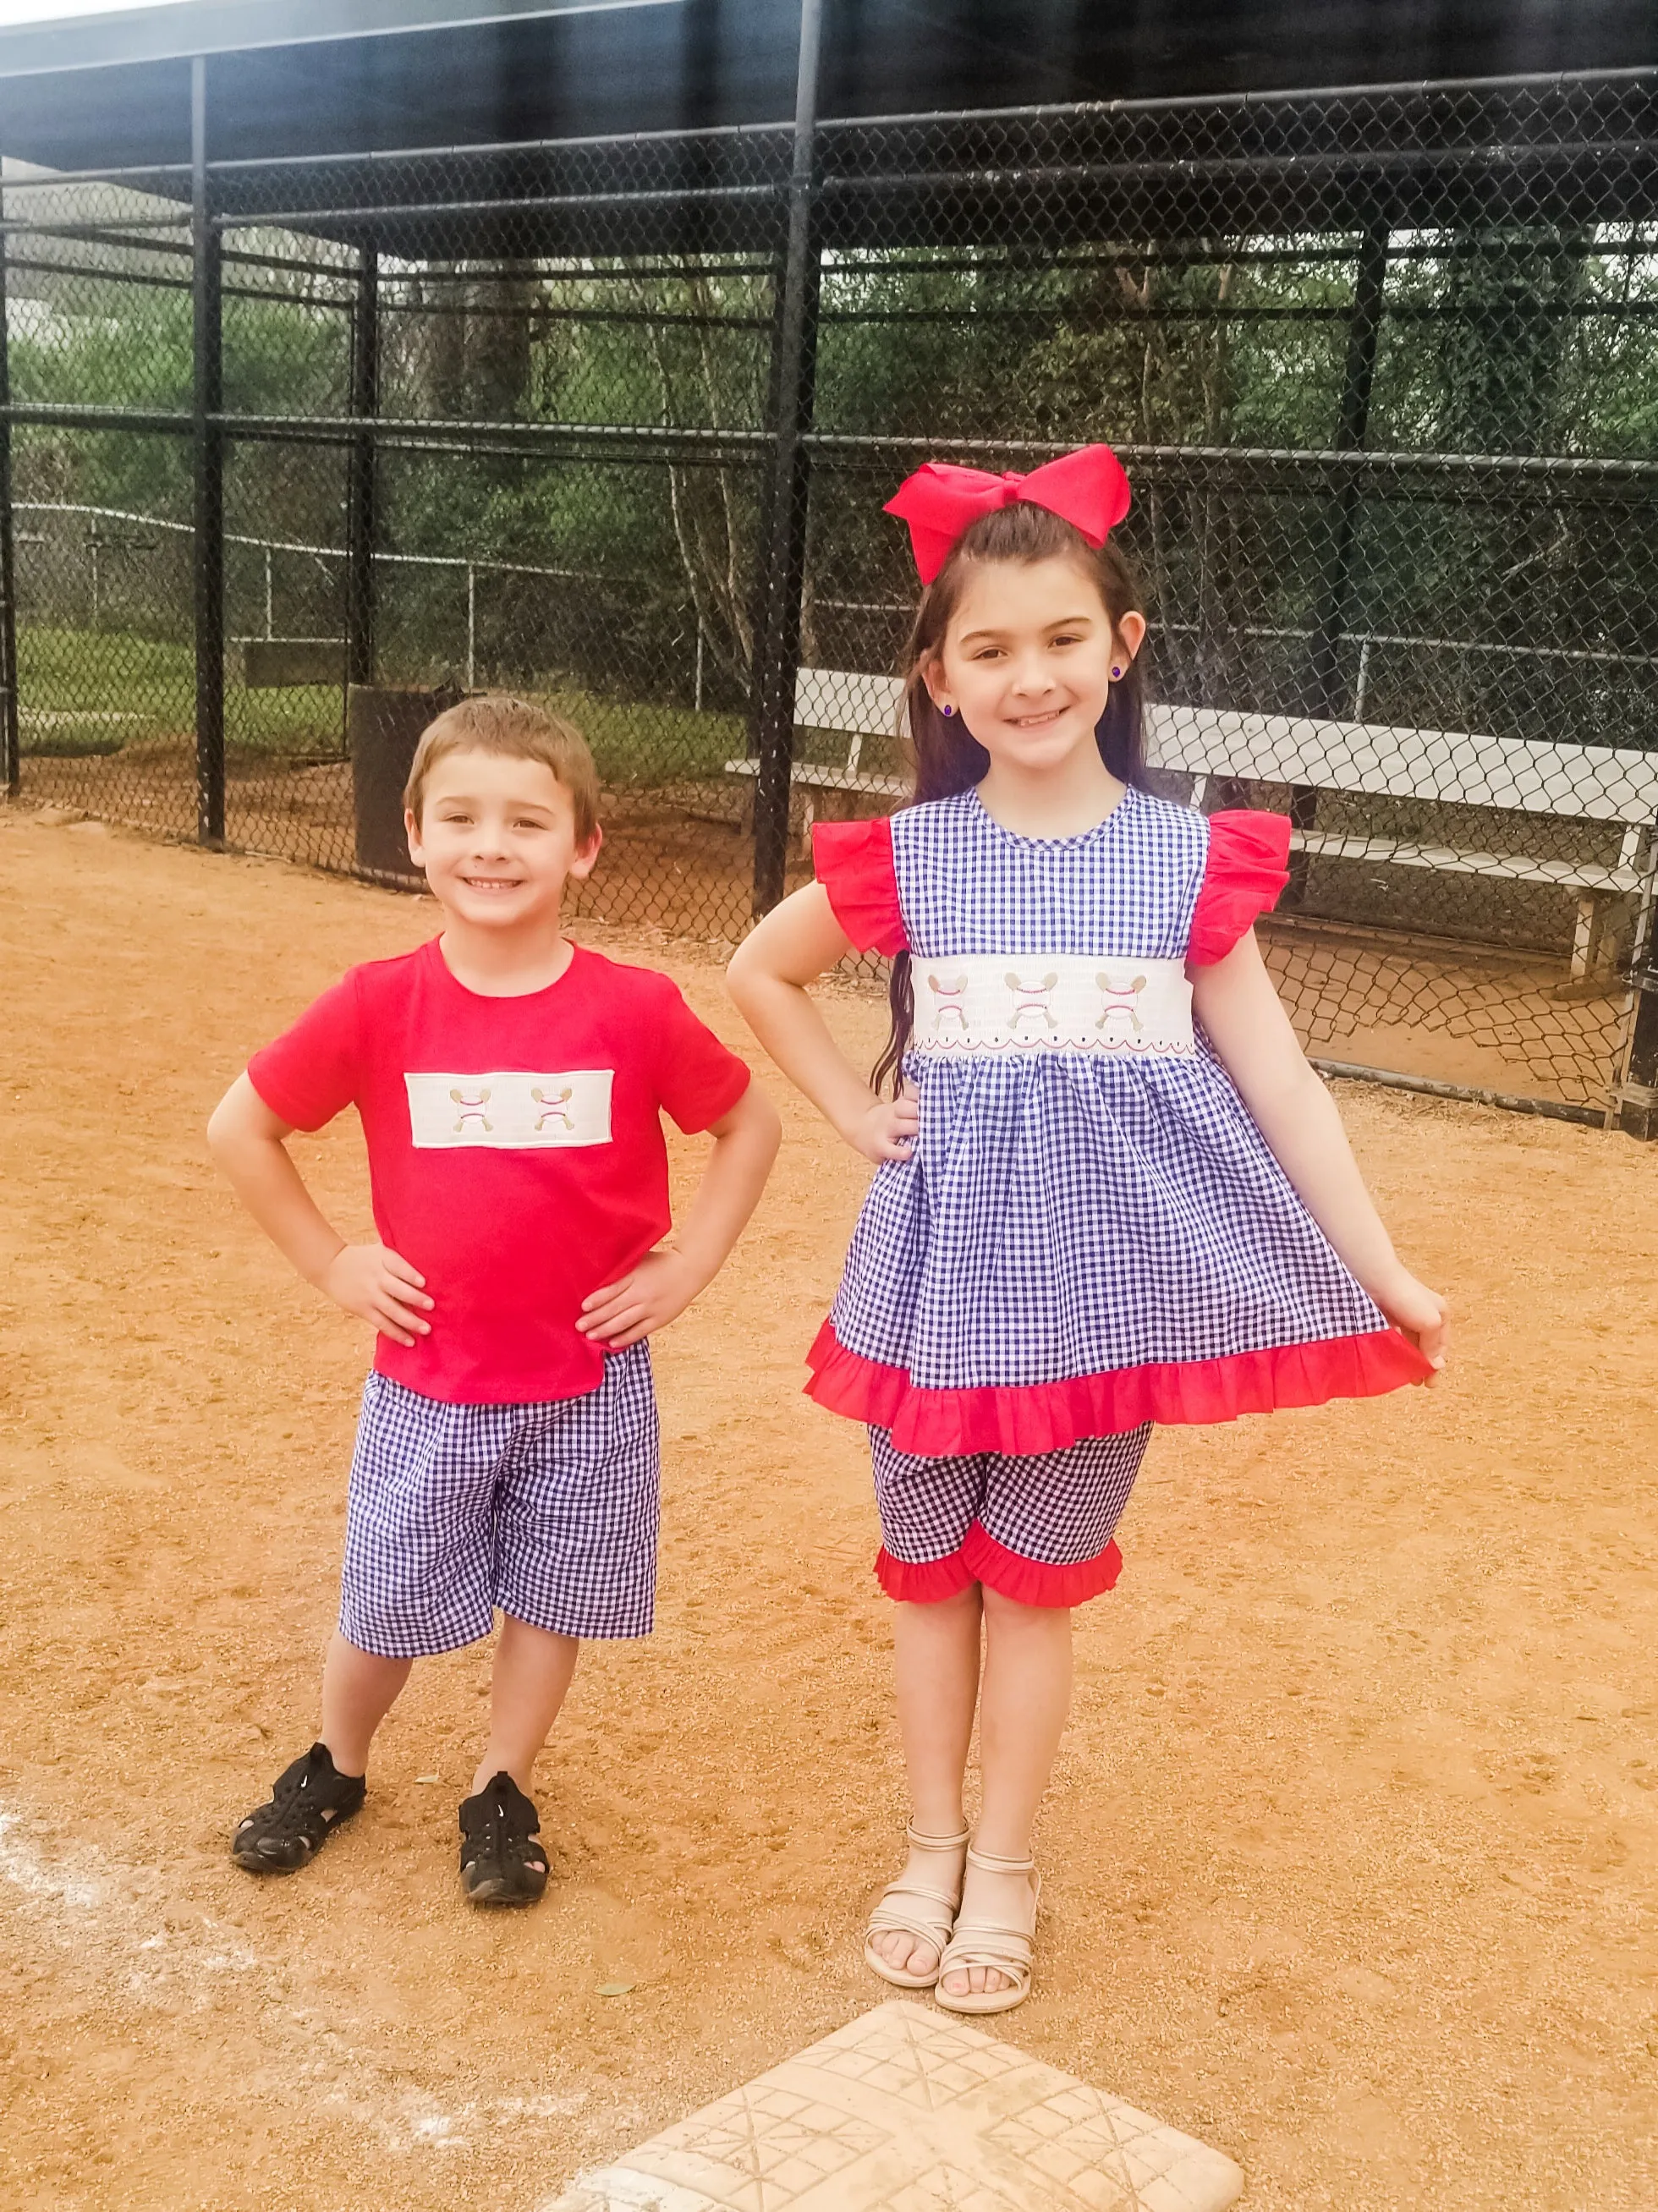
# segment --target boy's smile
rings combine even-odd
[[[424,793],[420,820],[406,817],[410,850],[452,925],[501,930],[556,928],[566,883],[586,877],[597,860],[601,841],[598,831],[585,846],[578,842],[571,796],[544,763],[475,749],[448,753],[434,767]]]

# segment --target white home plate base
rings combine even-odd
[[[1240,2196],[1244,2177],[1231,2160],[1100,2091],[958,2021],[915,2003],[888,2002],[642,2145],[618,2163],[583,2177],[543,2212],[1221,2212]]]

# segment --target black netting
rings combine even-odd
[[[841,124],[820,130],[790,264],[791,136],[778,129],[308,163],[215,164],[192,226],[190,173],[6,181],[6,278],[21,793],[187,836],[216,827],[218,706],[194,653],[205,599],[193,526],[203,492],[222,497],[222,824],[228,842],[384,876],[402,867],[371,759],[376,700],[408,716],[462,690],[505,684],[553,700],[586,730],[604,775],[609,844],[582,904],[590,914],[728,938],[800,872],[811,817],[890,807],[904,790],[891,679],[914,591],[902,535],[879,511],[897,478],[929,454],[1018,470],[1092,437],[1117,447],[1136,485],[1124,539],[1147,592],[1153,777],[1181,800],[1282,808],[1297,824],[1293,878],[1268,945],[1303,1038],[1323,1059],[1592,1111],[1658,1080],[1644,1004],[1658,811],[1658,658],[1649,616],[1658,580],[1658,88],[1625,78]],[[222,335],[222,362],[193,363],[194,285]]]

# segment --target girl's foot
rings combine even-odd
[[[929,1837],[910,1826],[906,1829],[911,1853],[903,1875],[885,1890],[871,1917],[865,1951],[866,1964],[886,1981],[897,1987],[917,1990],[932,1988],[938,1973],[940,1958],[951,1933],[961,1895],[968,1842],[967,1830],[949,1837]]]
[[[537,1901],[546,1888],[548,1860],[538,1834],[539,1820],[537,1808],[503,1770],[459,1806],[461,1882],[464,1892],[471,1901],[484,1905],[524,1905]]]
[[[977,2015],[1008,2011],[1023,2002],[1029,1992],[1034,1936],[1041,1882],[1033,1861],[1005,1858],[969,1849],[962,1904],[952,1936],[941,1956],[934,2001],[950,2012]]]
[[[307,1865],[331,1831],[360,1809],[367,1794],[364,1777],[340,1775],[325,1745],[319,1741],[278,1777],[270,1799],[242,1820],[232,1838],[231,1853],[237,1865],[257,1873],[288,1873]]]

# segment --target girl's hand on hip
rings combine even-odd
[[[1448,1334],[1448,1308],[1446,1300],[1402,1270],[1398,1277],[1372,1293],[1390,1322],[1419,1347],[1436,1371],[1446,1364]]]
[[[914,1144],[919,1132],[920,1116],[918,1098],[914,1090],[906,1084],[894,1100],[872,1099],[869,1107],[841,1132],[855,1149],[878,1164],[890,1161],[908,1161],[912,1158]]]
[[[319,1285],[345,1310],[369,1322],[378,1332],[407,1347],[430,1331],[430,1323],[422,1316],[432,1309],[434,1301],[424,1292],[424,1277],[398,1254],[377,1243],[343,1246],[319,1279]]]
[[[677,1250],[665,1248],[648,1254],[629,1274],[586,1297],[576,1327],[582,1334],[616,1351],[625,1349],[675,1320],[706,1285],[708,1276]]]

